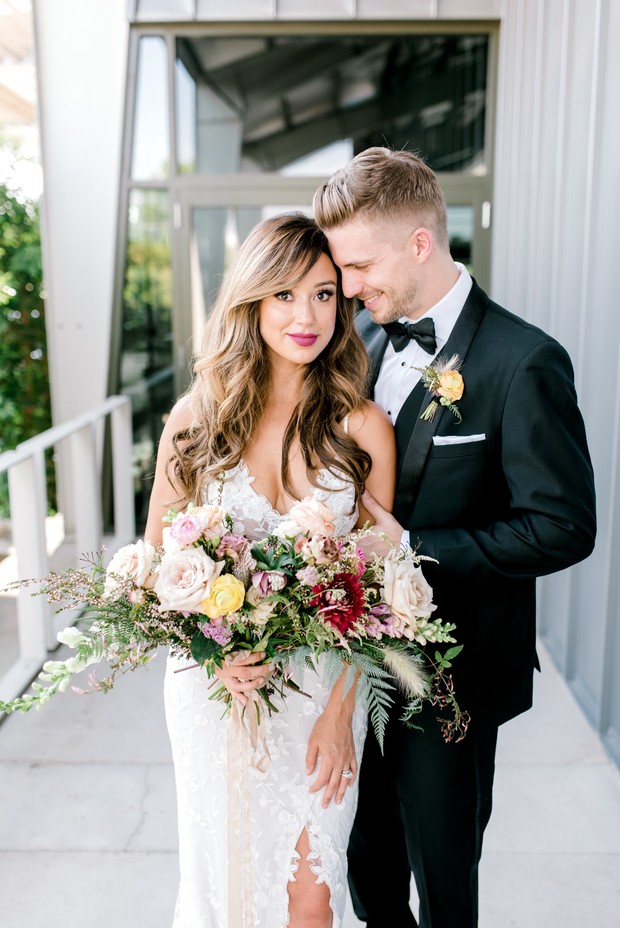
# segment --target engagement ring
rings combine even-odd
[[[351,779],[353,776],[353,772],[351,769],[347,769],[342,771],[341,776],[347,779]]]

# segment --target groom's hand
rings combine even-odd
[[[400,546],[403,532],[403,528],[395,518],[377,502],[367,489],[360,499],[362,506],[375,523],[372,527],[373,534],[359,540],[359,545],[366,554],[376,554],[383,558],[391,550],[390,545],[382,536],[386,536],[393,545]]]

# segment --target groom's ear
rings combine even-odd
[[[434,241],[432,233],[425,227],[419,227],[412,232],[409,238],[407,246],[411,256],[417,263],[424,263],[430,256],[434,249]]]

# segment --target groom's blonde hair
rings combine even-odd
[[[316,190],[313,206],[314,214],[319,227],[328,231],[360,216],[383,225],[403,224],[409,228],[423,226],[433,232],[436,245],[443,249],[448,249],[447,213],[445,197],[435,173],[418,155],[407,151],[394,151],[387,148],[373,147],[361,152]]]

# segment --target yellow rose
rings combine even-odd
[[[447,370],[440,375],[439,380],[439,385],[436,393],[452,402],[460,400],[463,394],[464,388],[464,384],[463,379],[459,371],[453,370]]]
[[[201,611],[212,619],[235,612],[243,604],[245,597],[245,588],[243,583],[237,578],[229,573],[218,577],[211,586],[209,596],[201,602]]]

